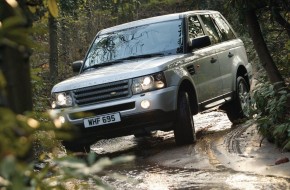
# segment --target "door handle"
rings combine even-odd
[[[218,60],[212,57],[210,62],[213,63],[214,63]]]
[[[234,56],[234,54],[233,54],[230,52],[229,51],[228,57],[230,58]]]

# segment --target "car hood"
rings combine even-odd
[[[116,63],[118,64],[98,68],[89,70],[83,73],[59,83],[53,87],[52,92],[58,92],[71,90],[101,84],[122,80],[133,78],[162,71],[166,69],[168,65],[184,57],[184,55],[171,55],[167,56],[148,58],[144,58],[125,61],[121,63]]]

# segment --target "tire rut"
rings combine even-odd
[[[241,155],[243,154],[240,147],[240,138],[243,132],[244,133],[247,129],[247,128],[251,126],[252,124],[252,122],[251,122],[244,124],[235,126],[233,130],[232,130],[227,134],[224,137],[224,143],[226,146],[227,151],[230,153]]]
[[[224,160],[219,156],[222,155],[228,154],[232,155],[236,155],[238,157],[246,157],[242,154],[244,154],[242,142],[243,134],[252,124],[253,126],[253,122],[247,122],[245,123],[233,126],[231,130],[220,132],[222,133],[210,134],[209,136],[205,137],[210,143],[207,144],[206,150],[209,160],[210,164],[219,170],[227,170],[231,171],[231,169],[224,163],[225,162],[220,160],[220,159]],[[220,149],[220,147],[224,147],[224,148]],[[222,149],[225,151],[223,153]]]

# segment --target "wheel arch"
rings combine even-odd
[[[242,76],[246,81],[249,88],[250,88],[250,81],[247,70],[246,69],[243,65],[240,65],[238,68],[236,75],[236,79],[240,76]],[[235,91],[237,87],[236,86],[235,84]]]
[[[194,115],[198,113],[198,107],[196,91],[193,84],[188,80],[186,79],[184,80],[183,80],[180,84],[178,92],[178,96],[176,97],[179,97],[179,93],[182,91],[184,91],[188,93],[189,98],[190,108],[193,115],[194,113]]]

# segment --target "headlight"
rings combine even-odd
[[[62,92],[60,93],[53,93],[52,96],[52,100],[51,107],[53,108],[68,107],[72,106],[73,103],[71,95],[68,93]]]
[[[133,95],[134,94],[136,94],[149,91],[160,89],[166,87],[166,83],[165,78],[163,74],[164,73],[158,73],[156,74],[150,75],[137,78],[133,79],[132,88]]]

